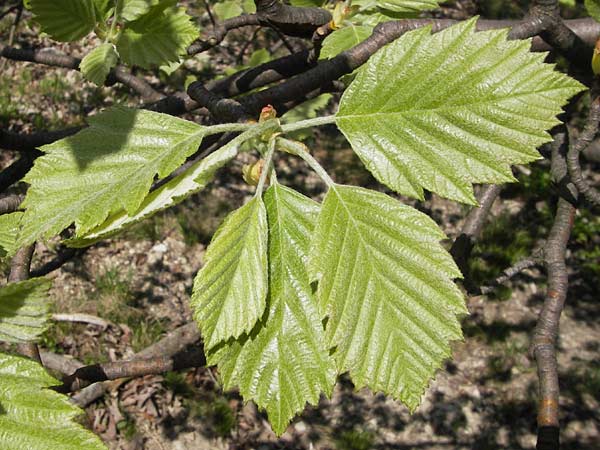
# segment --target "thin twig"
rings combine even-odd
[[[136,358],[128,361],[119,361],[100,364],[95,364],[78,368],[73,374],[68,376],[63,381],[63,385],[52,388],[58,392],[65,393],[76,391],[88,386],[96,382],[112,380],[123,378],[138,377],[153,374],[159,374],[170,371],[177,371],[193,367],[202,367],[206,365],[206,361],[204,353],[201,349],[194,349],[189,351],[183,352],[170,356],[158,356],[146,359],[140,359]]]
[[[597,135],[600,121],[600,81],[596,77],[590,92],[591,99],[589,111],[584,128],[575,143],[570,146],[566,160],[570,178],[577,188],[580,194],[590,203],[595,206],[600,206],[600,192],[588,183],[583,176],[580,164],[580,153],[587,148]]]
[[[548,284],[546,295],[531,342],[530,351],[537,363],[539,383],[537,450],[559,450],[559,419],[558,415],[559,395],[558,370],[556,356],[556,343],[560,317],[566,297],[568,285],[567,269],[565,259],[567,243],[573,227],[575,212],[575,208],[570,200],[572,190],[565,184],[563,191],[566,197],[559,197],[555,219],[544,248],[544,259],[547,270]],[[555,141],[552,147],[552,176],[555,181],[562,180],[566,177],[565,153],[567,145],[563,126],[555,135]]]
[[[105,330],[112,323],[102,318],[95,316],[87,314],[80,313],[76,313],[62,314],[56,313],[51,316],[52,320],[59,322],[67,322],[80,323],[91,324],[99,327]]]

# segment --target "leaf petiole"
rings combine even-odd
[[[308,148],[303,143],[283,138],[278,138],[277,143],[283,150],[296,155],[303,159],[317,174],[327,185],[329,187],[333,186],[335,183],[327,173],[326,171],[308,151]]]
[[[269,140],[267,153],[265,157],[265,163],[260,176],[255,195],[259,197],[263,194],[262,193],[267,177],[270,171],[273,156],[275,151],[277,136],[275,133]]]
[[[282,125],[282,132],[285,133],[313,127],[317,126],[321,126],[330,124],[335,123],[336,115],[328,115],[330,116],[318,117],[288,124]]]

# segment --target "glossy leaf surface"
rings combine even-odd
[[[378,180],[397,192],[422,199],[424,188],[447,198],[475,204],[471,183],[499,183],[515,181],[509,165],[530,162],[540,157],[535,148],[551,139],[547,131],[559,122],[556,118],[568,98],[582,90],[582,85],[544,63],[545,54],[529,52],[530,41],[506,41],[507,30],[497,30],[475,33],[475,20],[469,20],[432,35],[427,27],[413,31],[379,50],[362,68],[342,97],[336,121],[365,165]]]
[[[335,349],[334,356],[339,372],[348,371],[357,389],[366,386],[375,391],[381,391],[401,400],[412,410],[417,407],[425,388],[444,359],[450,356],[450,341],[463,337],[457,315],[467,312],[462,294],[451,279],[462,276],[451,257],[438,242],[445,237],[430,217],[382,193],[356,187],[333,185],[327,193],[320,212],[310,253],[309,271],[312,281],[318,281],[318,296],[321,314],[327,317],[326,338],[328,346]]]
[[[247,400],[252,400],[260,407],[266,409],[271,424],[278,435],[283,433],[292,417],[303,409],[306,403],[317,404],[321,391],[330,394],[335,380],[335,367],[325,344],[323,328],[318,312],[305,264],[308,254],[310,238],[319,209],[319,204],[290,189],[276,183],[264,194],[269,230],[269,295],[267,301],[267,311],[251,332],[209,354],[208,359],[211,364],[218,364],[220,372],[227,388],[238,386],[243,397]]]
[[[60,385],[59,381],[53,378],[38,364],[26,358],[0,353],[0,425],[0,447],[4,450],[47,450],[51,449],[70,450],[106,450],[105,446],[97,436],[74,421],[75,417],[85,413],[71,403],[67,397],[47,388],[51,386]]]
[[[55,235],[74,222],[79,236],[86,233],[104,221],[110,214],[123,209],[132,215],[136,213],[151,186],[156,174],[162,179],[184,162],[186,158],[197,150],[206,129],[194,123],[163,114],[148,111],[120,108],[113,108],[88,119],[89,126],[75,135],[41,147],[46,154],[36,159],[34,166],[24,179],[30,184],[23,206],[27,208],[22,220],[19,242],[22,246],[39,238]]]
[[[45,278],[36,278],[14,283],[10,283],[0,288],[0,341],[16,343],[31,341],[38,337],[47,327],[49,303],[47,293],[51,286],[51,281]]]
[[[226,339],[238,337],[242,334],[251,330],[265,310],[268,277],[267,254],[267,244],[268,234],[265,207],[260,197],[254,197],[250,202],[230,214],[216,232],[206,252],[204,267],[200,270],[195,279],[192,297],[192,308],[194,312],[194,319],[199,323],[207,351]]]

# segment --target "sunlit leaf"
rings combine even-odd
[[[423,199],[423,188],[445,197],[474,204],[472,183],[499,183],[514,181],[510,165],[530,162],[541,157],[535,148],[552,139],[546,131],[558,123],[557,115],[568,98],[584,89],[580,83],[554,70],[552,65],[544,63],[545,54],[529,52],[530,41],[506,41],[507,30],[495,30],[475,33],[475,20],[469,20],[432,35],[428,28],[414,30],[379,50],[359,71],[358,75],[343,95],[336,121],[365,165],[378,180],[399,193]]]

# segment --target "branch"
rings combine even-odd
[[[21,134],[8,131],[0,130],[0,148],[8,150],[14,150],[22,152],[31,152],[38,147],[72,135],[79,131],[84,127],[78,126],[61,130],[53,131],[43,131],[27,134]]]
[[[588,114],[585,125],[583,130],[574,144],[570,146],[566,159],[569,174],[572,181],[578,190],[588,202],[595,206],[600,206],[600,192],[588,183],[583,176],[579,160],[581,152],[587,148],[594,139],[598,132],[600,117],[600,81],[595,77],[590,94],[591,100]]]
[[[90,247],[81,248],[61,247],[58,251],[54,258],[48,262],[39,267],[35,269],[31,270],[31,277],[39,277],[44,276],[51,272],[60,268],[67,262],[76,257],[83,255]]]
[[[221,22],[215,26],[211,34],[205,37],[204,39],[196,41],[189,46],[187,50],[188,55],[194,55],[207,50],[221,43],[229,31],[248,26],[256,26],[260,25],[259,17],[255,14],[246,14],[228,19]]]
[[[194,321],[178,328],[159,341],[136,354],[132,359],[149,359],[161,356],[169,357],[176,354],[186,347],[199,341],[200,335],[197,324]],[[72,401],[80,407],[84,407],[91,403],[104,394],[110,383],[99,382],[88,386],[72,397]]]
[[[22,281],[29,278],[29,268],[35,247],[35,244],[33,244],[19,249],[11,261],[10,273],[8,279],[8,283]],[[35,343],[23,343],[17,345],[17,351],[21,354],[30,358],[31,359],[41,363],[38,347]]]
[[[540,23],[542,28],[539,33],[543,39],[562,54],[573,63],[589,72],[589,67],[592,56],[593,47],[587,44],[572,30],[567,26],[561,17],[559,3],[557,0],[534,0],[531,5],[529,15],[530,20]]]
[[[202,82],[194,81],[187,89],[188,95],[200,105],[206,107],[210,112],[212,117],[218,122],[230,122],[247,121],[253,119],[237,100],[223,98],[208,90],[204,86]]]
[[[10,60],[27,61],[57,67],[79,70],[79,66],[81,59],[70,56],[45,49],[21,49],[5,46],[0,43],[0,56]],[[158,101],[165,96],[152,88],[146,81],[131,74],[125,66],[119,65],[110,72],[107,78],[106,85],[110,85],[117,81],[127,86],[139,94],[145,101],[152,102]]]
[[[11,213],[17,211],[24,198],[25,197],[21,195],[15,194],[4,197],[0,199],[0,214],[6,214]]]
[[[480,234],[484,224],[485,220],[488,215],[495,200],[498,196],[503,186],[494,184],[492,185],[486,185],[478,198],[479,206],[473,207],[467,216],[460,235],[455,240],[450,250],[450,253],[464,276],[468,273],[467,261],[471,253],[476,241]],[[477,291],[474,287],[468,291]]]
[[[241,103],[251,114],[258,114],[261,108],[268,104],[272,104],[278,110],[280,105],[303,95],[317,88],[323,84],[337,79],[342,76],[351,72],[366,62],[378,49],[400,37],[407,32],[430,24],[433,32],[438,32],[456,23],[458,21],[446,19],[409,19],[382,23],[376,26],[371,36],[354,47],[329,60],[321,61],[313,68],[272,88],[266,89],[245,97]],[[529,38],[531,34],[539,31],[539,27],[523,26],[532,20],[520,22],[510,21],[484,20],[480,19],[477,23],[477,31],[518,26],[516,30],[512,32],[510,37],[514,39]],[[583,41],[592,46],[600,33],[600,24],[591,20],[582,20],[568,21],[569,25],[577,29]],[[534,39],[532,43],[532,49],[545,51],[550,48],[540,39]]]
[[[530,350],[537,363],[539,382],[539,392],[537,446],[537,450],[559,450],[559,422],[558,413],[559,391],[557,363],[555,346],[558,334],[559,321],[566,297],[568,285],[567,267],[565,261],[566,246],[572,230],[575,214],[575,208],[566,198],[560,197],[554,222],[544,249],[544,257],[548,275],[548,287],[544,303],[532,339]],[[564,159],[565,142],[556,142],[565,139],[564,133],[559,133],[555,139],[552,154],[553,160],[563,160],[558,164],[553,164],[553,176],[555,180],[563,179],[566,169]]]
[[[202,367],[206,365],[206,361],[204,353],[201,349],[196,349],[185,352],[181,352],[171,356],[158,356],[146,359],[135,359],[127,361],[122,361],[91,365],[78,368],[73,374],[68,376],[63,380],[63,384],[52,388],[58,392],[65,393],[76,391],[88,386],[96,382],[119,379],[120,378],[138,377],[153,374],[160,374],[169,371],[177,371],[193,367]]]
[[[542,261],[542,256],[543,252],[541,248],[538,248],[533,251],[531,256],[521,260],[506,269],[496,278],[489,284],[480,288],[475,294],[482,294],[484,295],[493,292],[496,287],[506,282],[526,269],[538,266]]]
[[[91,324],[99,327],[106,330],[111,323],[108,321],[99,317],[88,314],[81,313],[59,314],[55,313],[50,317],[53,321]]]

